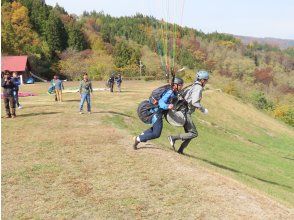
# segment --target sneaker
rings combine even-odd
[[[5,116],[3,117],[5,118],[11,118],[11,115],[7,115]]]
[[[10,117],[15,118],[16,118],[16,115],[13,115]]]
[[[22,109],[23,108],[20,104],[18,107],[18,109]]]
[[[173,136],[168,136],[168,139],[170,144],[175,151],[176,151],[174,144],[175,146],[175,140],[171,137]]]
[[[90,110],[89,112],[88,110],[88,114],[91,114]]]
[[[137,137],[136,136],[132,139],[134,140],[133,149],[135,150],[139,149],[137,147],[137,145],[141,142],[137,141]]]
[[[80,110],[79,114],[83,114],[82,110],[81,112]]]

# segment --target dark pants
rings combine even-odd
[[[13,91],[13,95],[15,102],[15,103],[17,106],[18,108],[20,105],[19,100],[18,91]]]
[[[113,92],[114,83],[112,82],[110,82],[110,92]]]
[[[162,116],[159,116],[155,123],[154,123],[152,127],[143,132],[143,134],[139,136],[141,142],[147,142],[149,140],[155,139],[160,137],[162,131],[163,125]]]
[[[13,96],[8,96],[10,97],[4,97],[4,100],[5,108],[7,116],[11,117],[9,116],[13,115],[15,116],[15,101]],[[10,110],[11,107],[11,112]]]
[[[188,114],[186,115],[187,119],[186,122],[184,126],[185,133],[181,134],[177,136],[173,136],[173,139],[176,140],[182,140],[183,142],[180,147],[178,151],[179,152],[183,152],[183,151],[188,145],[192,139],[198,136],[198,133],[195,125],[190,114]]]

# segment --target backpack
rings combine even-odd
[[[154,108],[154,106],[149,100],[145,100],[141,102],[138,107],[137,110],[138,117],[139,117],[141,121],[147,124],[151,124],[152,123],[152,119],[153,115],[157,112],[152,111],[152,108]]]
[[[149,98],[150,102],[154,105],[158,105],[158,102],[163,95],[164,95],[167,90],[171,88],[171,85],[170,84],[166,84],[166,85],[159,87],[152,91],[152,92]]]

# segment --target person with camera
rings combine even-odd
[[[3,89],[3,97],[6,113],[6,118],[14,118],[16,117],[15,106],[15,100],[13,94],[14,88],[15,86],[11,78],[11,75],[9,71],[7,71],[4,73],[4,77],[2,81],[1,85]]]

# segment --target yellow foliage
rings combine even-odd
[[[236,84],[234,82],[230,82],[223,88],[225,89],[223,89],[225,93],[236,96],[238,95],[238,92]]]
[[[204,61],[206,59],[206,55],[203,51],[199,50],[196,50],[193,54],[196,60],[200,61]]]
[[[279,105],[281,106],[277,106],[273,112],[274,117],[276,118],[280,118],[284,116],[289,110],[290,107],[287,105]]]
[[[219,46],[223,46],[228,48],[231,49],[235,48],[235,43],[234,43],[230,41],[226,41],[220,40],[222,41],[218,41],[217,43]]]

